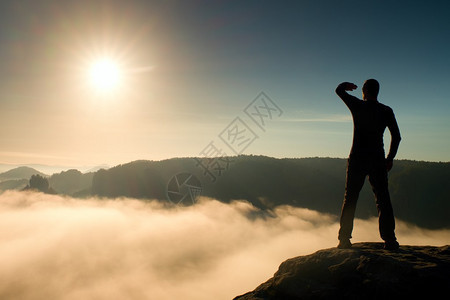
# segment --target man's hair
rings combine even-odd
[[[366,94],[374,96],[378,96],[380,86],[378,81],[374,79],[369,79],[365,81],[363,86],[363,90],[365,90]]]

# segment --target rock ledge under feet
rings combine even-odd
[[[236,300],[266,300],[281,299],[285,300],[306,299],[378,299],[385,297],[403,299],[408,297],[433,296],[450,295],[450,246],[437,247],[429,246],[401,246],[398,251],[383,250],[383,243],[355,243],[352,248],[343,250],[335,248],[321,250],[310,255],[291,258],[282,263],[272,278],[259,286],[253,291],[234,298]]]

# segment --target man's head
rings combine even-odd
[[[377,80],[373,79],[369,79],[365,81],[363,87],[362,86],[363,99],[366,100],[377,100],[377,98],[379,91],[379,83]]]

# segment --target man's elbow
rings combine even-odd
[[[335,90],[335,93],[339,96],[343,96],[341,95],[345,94],[345,90],[342,85],[343,84],[341,84],[337,86]]]
[[[337,86],[335,90],[335,93],[338,94],[339,94],[340,89],[341,90],[340,86]]]

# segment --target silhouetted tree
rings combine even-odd
[[[31,176],[29,183],[31,189],[36,189],[40,191],[45,192],[48,190],[49,186],[48,180],[45,178],[41,176],[36,174]]]
[[[29,185],[23,190],[26,190],[31,189],[40,191],[40,192],[52,194],[56,194],[56,193],[49,185],[48,179],[40,175],[36,174],[32,175],[29,181]]]

